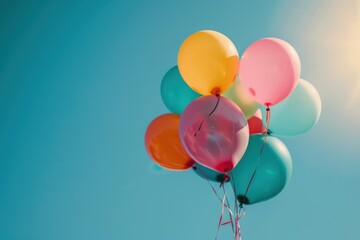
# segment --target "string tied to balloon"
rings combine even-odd
[[[220,197],[219,193],[211,183],[209,178],[203,170],[194,166],[193,166],[193,169],[200,172],[200,173],[206,180],[216,196],[221,203],[222,208],[218,223],[217,234],[216,232],[215,240],[217,240],[220,228],[225,225],[231,224],[233,232],[235,232],[234,219],[233,221],[234,216],[233,212],[231,209],[229,201],[227,196],[226,189],[226,183],[229,179],[229,174],[225,173],[222,181],[219,186],[219,188],[223,190],[223,197]],[[226,222],[223,222],[223,218],[225,210],[225,209],[228,211],[230,220]]]
[[[219,188],[223,190],[223,195],[224,196],[220,197],[216,189],[212,185],[209,180],[208,176],[199,168],[193,167],[196,169],[202,174],[207,181],[211,187],[213,191],[221,203],[221,213],[219,218],[217,231],[216,233],[215,240],[217,240],[221,226],[231,224],[234,235],[234,239],[237,240],[241,239],[241,233],[240,226],[239,222],[241,209],[238,208],[236,198],[236,193],[235,196],[235,211],[236,215],[233,214],[235,213],[231,210],[229,201],[227,196],[225,183],[229,180],[230,177],[228,173],[228,169],[222,169],[224,173],[222,182],[220,184]],[[220,102],[220,94],[216,93],[215,95],[217,98],[216,104],[206,117],[212,116],[218,107]],[[197,134],[200,132],[205,121],[204,118],[199,125],[195,133],[194,132],[194,137],[197,137]],[[224,212],[226,208],[228,212],[230,220],[226,222],[223,222]]]
[[[217,93],[215,93],[216,98],[217,96],[217,101],[214,107],[210,113],[208,114],[208,118],[209,117],[214,113],[218,106],[220,101],[220,95],[217,91]],[[203,119],[200,124],[196,132],[194,133],[194,137],[197,137],[198,132],[200,131],[205,120]]]
[[[211,183],[209,178],[206,174],[202,169],[198,168],[195,166],[193,166],[193,169],[200,172],[201,174],[208,183],[211,188],[212,189],[214,193],[217,197],[220,202],[222,202],[222,198],[220,196],[218,192],[215,188]],[[233,213],[232,212],[229,204],[225,204],[224,202],[224,207],[228,210],[231,215],[233,215]],[[225,184],[227,180],[226,178],[226,181],[223,181],[220,186],[226,185]]]
[[[235,219],[236,225],[235,240],[242,240],[242,233],[241,229],[240,220],[244,217],[246,213],[246,209],[244,208],[243,204],[240,203],[240,206],[238,208],[238,212],[236,213],[236,217]]]
[[[237,240],[241,240],[242,238],[242,236],[240,224],[240,219],[244,216],[246,211],[241,202],[240,203],[239,207],[236,199],[237,193],[235,184],[234,183],[233,188],[235,198],[234,211],[236,213],[234,223],[235,221],[235,226],[234,239]],[[231,171],[231,181],[234,182],[235,182],[234,174]]]
[[[266,143],[267,137],[269,134],[269,127],[271,115],[270,107],[269,104],[266,104],[266,128],[264,134],[264,140],[262,145],[260,149],[259,156],[257,162],[257,164],[250,179],[245,191],[245,193],[243,196],[239,196],[239,201],[241,205],[245,203],[245,204],[250,202],[249,201],[247,198],[247,194],[250,188],[255,176],[260,164],[262,154],[264,150]]]
[[[216,235],[215,240],[217,240],[220,228],[222,227],[220,226],[226,225],[231,222],[233,230],[234,230],[233,222],[232,217],[233,219],[233,214],[230,208],[229,204],[225,204],[228,203],[227,193],[226,194],[226,189],[225,185],[229,178],[229,176],[226,171],[223,176],[223,180],[221,183],[219,187],[223,190],[222,207],[221,213],[219,218],[217,231]],[[223,218],[224,214],[225,206],[228,206],[227,211],[228,209],[230,219],[231,219],[230,221],[223,223]]]

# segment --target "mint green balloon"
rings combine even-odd
[[[277,195],[285,186],[291,177],[292,169],[292,162],[290,153],[284,144],[278,138],[271,136],[267,136],[264,148],[258,165],[260,150],[264,142],[264,134],[256,134],[250,136],[248,147],[243,157],[232,172],[234,179],[232,182],[233,187],[235,187],[237,195],[237,199],[242,203],[247,204],[252,204],[267,200]],[[245,192],[256,167],[257,170],[245,198]]]
[[[181,76],[177,66],[172,67],[165,75],[162,80],[161,87],[161,96],[164,103],[170,112],[174,113],[181,114],[186,107],[191,102],[195,99],[201,96],[201,95],[192,90],[186,83]]]
[[[315,87],[310,83],[304,80],[300,79],[297,86],[289,97],[275,106],[270,107],[270,121],[269,128],[273,135],[282,136],[296,136],[307,132],[318,122],[321,112],[321,98]],[[262,115],[265,116],[265,107],[261,106]],[[266,119],[262,118],[264,125],[266,125]]]

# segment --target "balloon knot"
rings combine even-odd
[[[249,204],[249,200],[246,196],[242,195],[240,195],[237,197],[240,203],[240,205],[247,204]]]
[[[218,87],[216,87],[211,90],[211,94],[212,94],[218,97],[220,96],[221,89]]]

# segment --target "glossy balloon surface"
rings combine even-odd
[[[285,186],[291,177],[292,169],[292,162],[290,153],[284,144],[278,138],[271,136],[267,136],[267,137],[260,161],[258,166],[260,150],[264,142],[264,136],[260,134],[250,136],[249,145],[242,159],[232,172],[235,180],[232,184],[235,186],[237,194],[237,198],[245,204],[252,204],[267,200],[277,195]],[[244,198],[248,184],[256,168],[258,169],[246,195],[246,199]]]
[[[201,96],[201,95],[192,90],[185,82],[181,76],[177,66],[172,67],[165,75],[162,80],[161,87],[161,96],[164,103],[170,112],[174,113],[181,114],[190,102],[197,98]]]
[[[235,79],[238,72],[239,60],[237,49],[230,39],[218,32],[209,30],[203,30],[195,33],[189,36],[182,44],[178,53],[178,64],[181,75],[187,84],[195,91],[203,95],[208,95],[217,93],[222,94],[231,86]]]
[[[300,77],[301,67],[299,56],[293,47],[288,43],[280,39],[272,38],[265,38],[257,41],[250,45],[245,51],[241,58],[241,63],[239,73],[240,78],[245,87],[255,100],[259,103],[265,106],[272,106],[282,101],[291,94],[297,83]]]
[[[309,82],[301,79],[292,94],[286,99],[282,102],[275,106],[271,108],[271,115],[269,128],[274,135],[283,136],[295,136],[303,134],[307,132],[315,126],[319,120],[321,113],[321,99],[319,94],[315,87]],[[263,115],[266,111],[264,107],[261,107]],[[265,122],[264,118],[262,122]]]
[[[224,97],[210,96],[204,96],[195,100],[186,108],[181,116],[179,131],[181,140],[184,147],[188,154],[197,162],[213,170],[224,172],[230,171],[240,160],[246,149],[248,143],[249,133],[247,122],[245,117],[240,109],[236,104]]]
[[[145,136],[145,146],[147,151],[149,155],[156,163],[165,168],[171,170],[186,170],[190,168],[194,165],[194,161],[190,157],[183,148],[181,144],[178,132],[178,128],[180,119],[180,116],[176,114],[165,114],[158,117],[151,122],[146,131]]]

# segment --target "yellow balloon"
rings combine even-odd
[[[219,32],[208,30],[197,32],[191,35],[184,41],[179,50],[178,57],[178,65],[180,73],[187,84],[195,91],[203,95],[218,94],[225,93],[235,80],[238,71],[239,63],[238,53],[236,48],[229,38]]]

